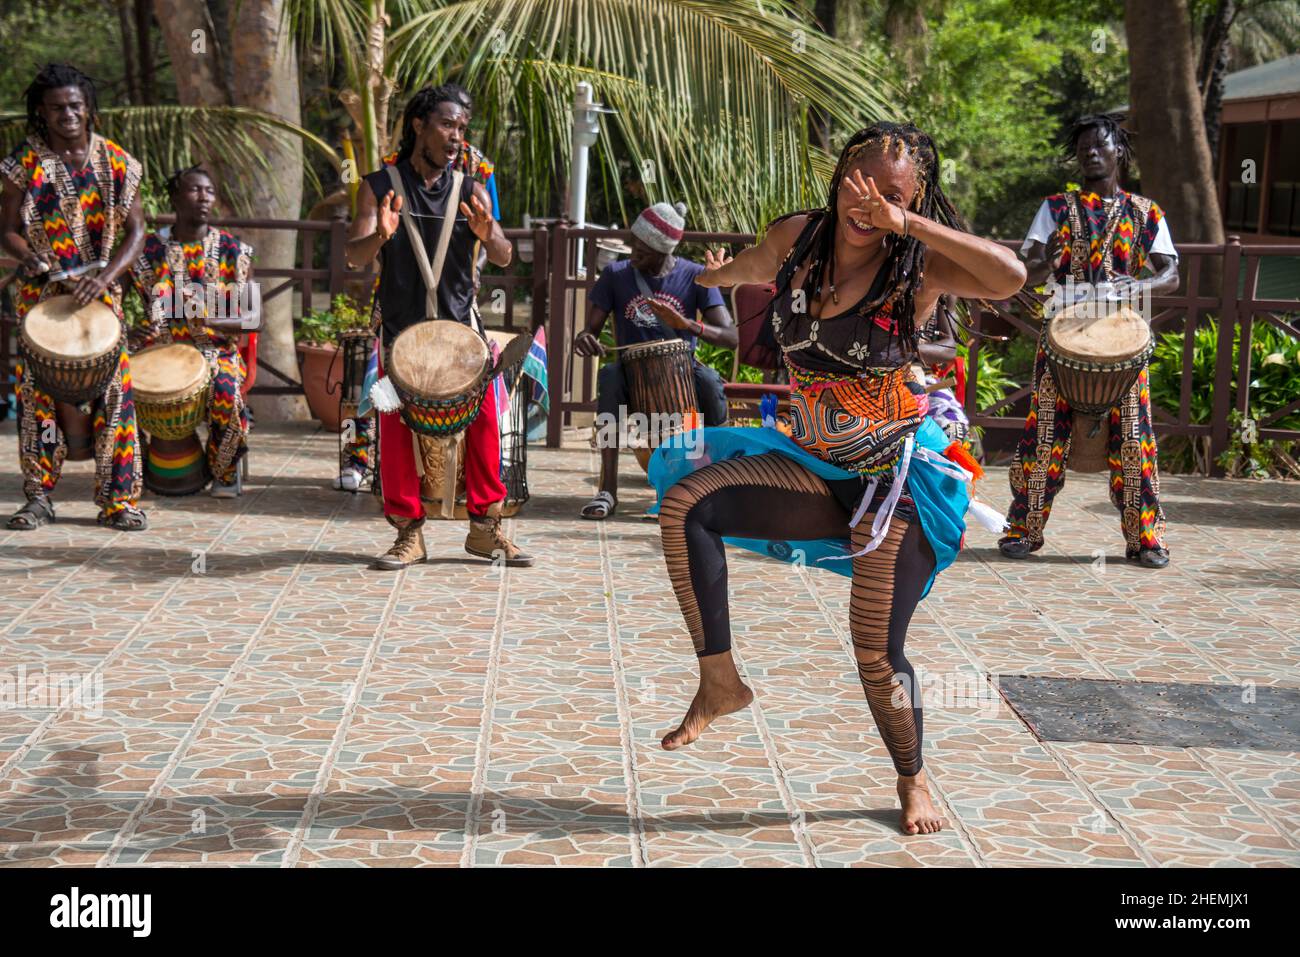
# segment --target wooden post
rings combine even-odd
[[[1224,249],[1223,277],[1220,287],[1219,327],[1216,354],[1210,458],[1210,474],[1217,477],[1224,476],[1224,470],[1217,460],[1229,447],[1229,416],[1233,406],[1231,393],[1234,373],[1232,358],[1233,341],[1238,321],[1237,308],[1237,292],[1241,261],[1241,245],[1239,235],[1230,235]]]
[[[345,250],[347,238],[346,207],[336,206],[331,219],[329,238],[329,271],[328,286],[331,305],[335,296],[344,293],[347,267]],[[304,268],[311,268],[311,262],[304,262]]]
[[[550,399],[547,433],[547,447],[560,448],[563,426],[563,406],[567,393],[565,367],[571,348],[567,335],[566,294],[565,282],[569,267],[568,245],[569,241],[569,229],[566,222],[558,222],[551,234],[551,250],[549,258],[550,287],[548,309],[549,322],[548,343],[548,384]]]
[[[533,334],[547,322],[549,302],[548,292],[549,272],[548,268],[549,258],[549,231],[544,225],[533,229],[533,265],[531,318],[529,334]]]
[[[301,240],[303,268],[309,270],[312,266],[314,250],[314,233],[308,230],[303,230],[300,236]],[[308,315],[312,310],[312,280],[308,278],[303,278],[301,288],[301,310],[302,316]]]

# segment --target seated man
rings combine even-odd
[[[215,185],[209,174],[198,165],[176,172],[166,184],[176,223],[147,236],[143,251],[132,270],[133,283],[146,304],[145,327],[131,330],[130,343],[132,353],[156,343],[190,341],[207,357],[213,378],[208,405],[207,469],[212,477],[212,497],[233,498],[242,493],[238,465],[247,448],[248,416],[241,389],[247,372],[235,339],[241,331],[258,329],[260,304],[253,295],[251,311],[247,309],[248,297],[240,295],[252,276],[252,247],[209,223],[216,201]],[[226,317],[206,316],[207,286],[214,286],[228,306]],[[197,297],[204,307],[186,306],[177,315],[175,288],[180,285],[184,302]]]
[[[658,203],[642,212],[632,226],[631,258],[605,267],[588,296],[588,324],[575,341],[575,353],[585,356],[604,355],[607,350],[598,339],[608,314],[615,315],[615,337],[619,346],[678,337],[695,347],[697,337],[724,348],[737,348],[737,331],[717,289],[700,287],[694,280],[705,269],[702,265],[671,254],[682,239],[685,207]],[[600,521],[612,514],[617,504],[618,443],[605,440],[609,430],[598,430],[601,448],[601,476],[598,494],[582,510],[582,517]],[[695,390],[705,426],[725,425],[728,412],[721,378],[714,370],[694,361]],[[597,381],[597,401],[599,414],[617,419],[627,405],[627,387],[621,363],[612,362],[600,370]]]

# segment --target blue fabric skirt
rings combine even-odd
[[[665,492],[689,473],[716,462],[747,455],[778,452],[826,480],[858,479],[858,473],[845,470],[808,452],[783,433],[771,427],[746,428],[714,427],[675,436],[657,449],[650,459],[647,476],[657,492],[657,501],[651,512],[656,514]],[[969,485],[920,455],[913,454],[905,480],[905,490],[913,500],[922,529],[936,557],[935,568],[924,588],[927,595],[937,573],[952,564],[960,550],[966,527],[965,516],[969,502]],[[780,561],[824,568],[851,578],[853,562],[846,557],[853,553],[847,523],[844,538],[781,541],[724,537],[724,542]],[[952,441],[934,421],[927,418],[915,433],[915,447],[941,455]]]

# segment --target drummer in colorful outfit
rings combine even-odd
[[[1072,126],[1065,144],[1066,155],[1075,158],[1083,174],[1082,188],[1045,198],[1021,248],[1031,287],[1053,278],[1057,284],[1110,284],[1127,299],[1136,299],[1141,285],[1145,294],[1170,294],[1178,288],[1177,256],[1164,213],[1153,200],[1122,189],[1133,148],[1117,114],[1083,116]],[[1012,502],[1007,517],[1011,529],[998,545],[1003,555],[1019,560],[1040,549],[1054,498],[1064,485],[1074,421],[1071,407],[1057,392],[1040,339],[1034,370],[1034,390],[1027,419],[1010,471]],[[1170,562],[1165,542],[1165,517],[1159,501],[1158,462],[1149,391],[1148,369],[1144,367],[1122,403],[1110,411],[1108,445],[1111,502],[1119,510],[1128,560],[1150,568],[1163,568]]]
[[[196,165],[173,173],[166,187],[177,222],[147,236],[143,251],[131,271],[133,281],[146,306],[144,327],[130,330],[132,352],[160,343],[190,342],[203,353],[209,364],[212,386],[208,398],[206,464],[212,479],[212,497],[235,498],[242,492],[238,464],[247,450],[248,413],[241,390],[248,371],[235,339],[241,331],[256,330],[260,324],[260,303],[251,292],[253,248],[227,231],[209,225],[217,199],[215,185],[209,172]],[[218,296],[223,316],[208,313],[209,299],[215,304]],[[193,298],[204,306],[185,306]]]
[[[700,264],[673,254],[683,237],[685,206],[660,202],[644,210],[632,224],[631,258],[605,267],[588,295],[588,320],[584,331],[575,338],[574,351],[583,356],[605,355],[606,350],[599,337],[609,315],[615,316],[615,337],[619,346],[676,338],[687,342],[694,351],[697,338],[725,349],[736,349],[738,333],[719,290],[696,285],[695,278],[705,269]],[[623,429],[597,428],[597,435],[601,445],[601,469],[596,496],[580,511],[583,518],[602,521],[616,510],[619,448],[612,436]],[[597,376],[597,422],[617,422],[628,413],[628,388],[622,362],[614,361],[602,366]],[[718,426],[726,423],[729,412],[721,378],[716,371],[693,359],[692,368],[696,397],[705,426]]]
[[[432,260],[446,215],[455,219],[436,293],[438,317],[473,326],[474,257],[481,242],[491,263],[507,266],[513,250],[491,211],[489,198],[482,185],[465,176],[459,196],[450,196],[453,166],[461,155],[468,118],[455,90],[445,87],[421,89],[405,108],[400,149],[396,163],[366,175],[361,185],[347,249],[348,262],[357,269],[379,255],[381,264],[378,298],[382,357],[403,330],[428,318],[427,287],[415,257],[419,254],[402,221],[403,200],[395,195],[389,169],[397,170],[426,254]],[[481,409],[465,433],[465,486],[470,528],[464,547],[470,554],[516,566],[530,566],[533,560],[504,535],[501,510],[507,493],[501,478],[499,423],[494,389],[488,388]],[[379,414],[380,467],[385,517],[399,531],[392,547],[373,564],[377,569],[396,570],[427,559],[422,530],[425,521],[413,434],[397,411]]]
[[[699,661],[700,686],[681,725],[662,739],[668,751],[692,743],[714,719],[747,706],[754,697],[737,673],[731,652],[725,541],[777,559],[841,572],[851,578],[848,624],[858,672],[871,712],[894,764],[904,833],[934,833],[944,824],[928,793],[922,758],[921,699],[903,648],[910,617],[938,573],[954,560],[963,540],[978,464],[921,411],[916,396],[925,389],[911,378],[916,333],[942,294],[997,300],[1014,294],[1024,282],[1025,269],[1009,250],[968,233],[941,190],[939,153],[930,137],[911,125],[880,122],[851,136],[835,169],[826,206],[785,217],[771,225],[760,243],[730,260],[708,254],[698,284],[712,286],[776,282],[770,323],[791,378],[791,435],[776,428],[705,428],[702,436],[682,436],[655,450],[649,477],[660,493],[660,528],[667,569]],[[991,509],[974,510],[987,525]],[[786,573],[772,576],[777,591]]]
[[[139,195],[142,165],[119,146],[94,132],[96,99],[93,81],[72,66],[54,63],[42,68],[26,91],[28,137],[0,163],[0,243],[19,263],[23,278],[18,290],[16,312],[20,320],[37,303],[52,296],[70,294],[82,305],[100,299],[121,319],[121,277],[141,250],[146,231]],[[123,531],[145,530],[148,518],[138,507],[142,478],[127,349],[123,346],[116,371],[102,395],[91,403],[96,467],[94,491],[99,523]],[[58,483],[67,449],[54,398],[43,389],[28,364],[20,362],[16,371],[20,454],[27,503],[7,521],[10,529],[31,530],[55,520],[50,496]]]

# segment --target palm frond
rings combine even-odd
[[[480,145],[500,160],[508,156],[522,210],[550,212],[537,204],[557,192],[557,178],[568,164],[571,101],[577,80],[592,82],[597,98],[619,111],[608,120],[595,157],[617,193],[619,157],[656,174],[646,188],[653,198],[687,199],[695,228],[756,228],[774,212],[820,201],[827,165],[807,143],[807,120],[814,103],[842,131],[891,113],[902,97],[865,56],[815,28],[795,4],[780,0],[461,0],[440,3],[395,28],[391,37],[391,73],[406,89],[452,76],[476,92],[475,125],[486,129]]]
[[[326,158],[336,168],[341,168],[341,160],[329,144],[311,132],[272,115],[245,107],[164,105],[115,108],[100,110],[98,132],[118,143],[144,164],[145,178],[158,183],[173,170],[205,157],[226,159],[223,168],[232,180],[225,191],[228,202],[240,216],[255,213],[240,202],[255,175],[276,179],[255,133],[280,144],[297,139]],[[25,136],[25,114],[0,114],[0,142],[14,142]],[[309,164],[303,164],[312,188],[319,192],[322,187]],[[231,157],[243,157],[244,162],[229,162]]]

